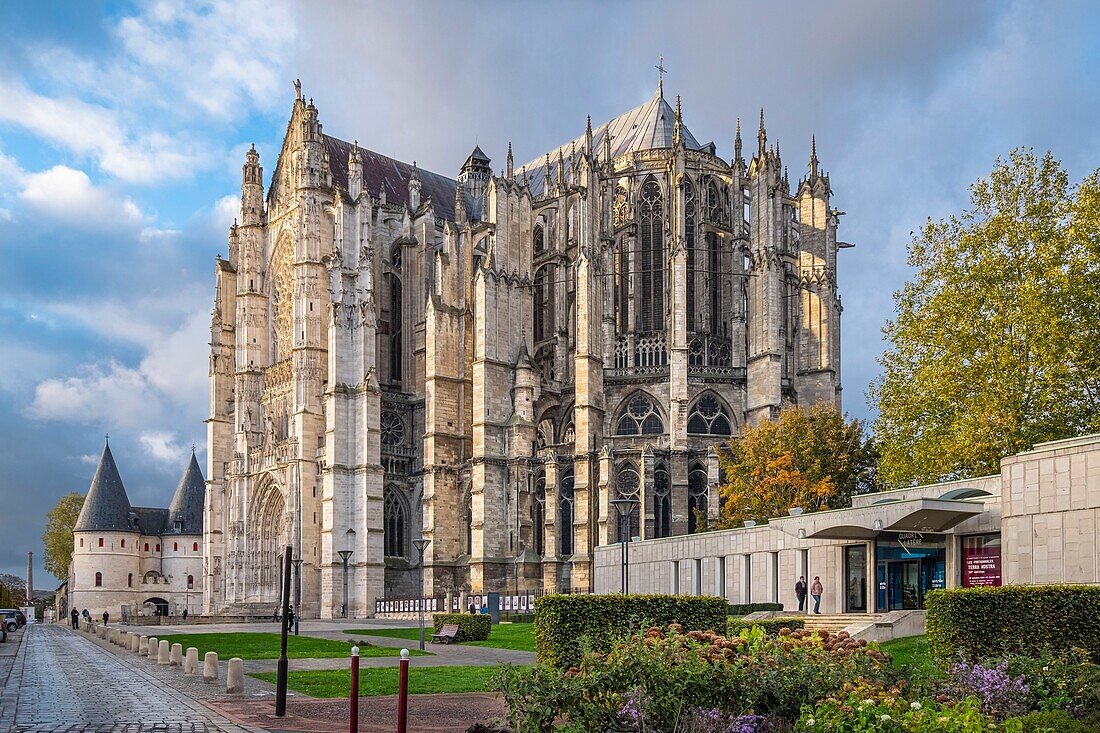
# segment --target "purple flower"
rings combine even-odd
[[[731,723],[728,729],[728,733],[770,733],[773,729],[771,724],[765,716],[745,714],[736,717]]]
[[[620,708],[619,715],[623,723],[631,727],[641,728],[645,720],[645,710],[649,700],[641,688],[637,688],[623,694],[623,704]]]
[[[1007,671],[1007,663],[1003,662],[994,667],[986,667],[980,664],[958,663],[950,668],[947,691],[954,698],[960,700],[970,697],[976,697],[981,705],[983,713],[1001,720],[1016,715],[1026,713],[1028,709],[1028,698],[1030,691],[1023,675],[1013,678]]]

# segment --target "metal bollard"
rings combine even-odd
[[[351,679],[349,693],[349,729],[350,733],[357,733],[358,729],[358,714],[359,670],[360,666],[359,647],[354,645],[351,650]]]
[[[218,675],[218,657],[217,653],[212,651],[206,653],[204,657],[203,676],[204,683],[216,682]]]
[[[409,656],[409,649],[402,649],[399,665],[399,685],[397,719],[397,733],[407,733],[408,684]]]

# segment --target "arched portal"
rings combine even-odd
[[[161,616],[167,616],[169,613],[169,605],[166,599],[156,597],[145,599],[143,606],[150,615]]]
[[[252,580],[249,595],[253,601],[278,602],[280,595],[280,563],[288,538],[286,532],[286,505],[281,488],[271,479],[262,483],[251,508],[248,557],[249,561],[248,577]]]

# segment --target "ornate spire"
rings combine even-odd
[[[611,138],[612,138],[609,125],[604,128],[603,144],[605,163],[610,168],[612,159]]]
[[[560,147],[558,151],[557,178],[557,183],[560,188],[564,188],[565,184],[564,171],[564,162],[562,150]]]
[[[819,162],[816,151],[816,135],[812,135],[811,146],[811,152],[809,162],[810,177],[816,177],[818,174],[818,170]]]
[[[512,146],[511,142],[509,141],[508,145],[506,169],[506,176],[510,181],[514,176],[513,157]]]
[[[590,155],[593,151],[593,135],[591,123],[591,116],[588,114],[586,121],[586,152]]]
[[[545,155],[545,179],[544,194],[549,195],[551,188],[551,180],[552,171],[551,160],[548,151]]]
[[[672,142],[674,147],[681,144],[682,140],[682,124],[681,101],[681,96],[677,94],[676,101],[674,123]]]
[[[764,110],[761,106],[758,136],[758,155],[762,158],[766,151],[766,143],[767,139],[766,134],[764,116]]]
[[[734,145],[734,164],[743,164],[742,147],[741,127],[739,118],[737,118]]]

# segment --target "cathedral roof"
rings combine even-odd
[[[598,155],[602,155],[604,137],[610,132],[612,157],[635,151],[672,147],[675,112],[661,94],[657,93],[643,104],[616,117],[593,129],[593,149]],[[583,151],[586,144],[586,135],[584,133],[524,165],[532,194],[537,196],[546,190],[546,157],[551,161],[551,175],[557,176],[556,166],[559,154],[568,167],[572,151]],[[698,149],[703,148],[686,126],[681,125],[682,140],[687,148]]]
[[[164,530],[165,534],[201,534],[203,530],[203,519],[205,488],[205,480],[193,451],[189,464],[179,482],[167,512],[167,524]],[[181,523],[177,531],[177,522]]]
[[[98,466],[73,531],[134,531],[131,515],[132,511],[127,494],[108,444],[105,444]]]
[[[132,511],[136,516],[137,525],[143,535],[157,536],[165,533],[168,526],[168,520],[169,510],[162,508],[133,507]]]
[[[363,186],[372,196],[378,197],[384,189],[387,202],[408,204],[409,183],[413,169],[412,165],[363,148],[359,147],[363,171]],[[439,216],[453,221],[456,180],[419,168],[417,168],[421,183],[421,200],[431,198],[433,207]],[[335,184],[340,188],[347,190],[348,159],[354,144],[324,134],[324,139],[330,159],[330,170]]]

